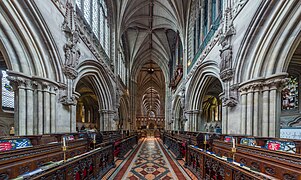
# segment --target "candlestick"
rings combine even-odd
[[[94,148],[95,150],[96,140],[96,134],[93,134],[93,140]]]
[[[64,136],[63,139],[63,146],[66,147],[66,140]]]
[[[232,141],[233,145],[232,148],[231,152],[232,151],[233,158],[233,162],[235,162],[235,158],[236,148],[235,139],[233,136]]]
[[[63,159],[65,163],[66,161],[66,156],[67,146],[63,146],[62,148],[63,152],[63,156],[65,156],[63,158],[65,159]]]

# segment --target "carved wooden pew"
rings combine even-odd
[[[124,159],[127,153],[131,151],[129,150],[132,150],[135,146],[136,145],[138,144],[138,136],[136,135],[131,135],[131,136],[124,138],[120,143],[117,148],[119,149],[119,151],[117,155],[119,159]]]
[[[165,132],[163,136],[164,136],[163,141],[163,142],[171,152],[172,152],[176,159],[182,159],[184,157],[182,153],[181,152],[182,141],[178,139],[170,134]]]
[[[222,135],[220,140],[213,140],[213,152],[220,156],[233,157],[233,153],[231,150],[233,146],[232,141],[227,142],[226,138],[235,138],[235,141],[238,142],[236,146],[236,153],[234,153],[234,158],[237,162],[245,165],[257,171],[267,174],[276,178],[283,179],[301,179],[301,170],[300,141],[296,140],[281,139],[273,138],[252,137],[244,136],[226,136]],[[287,142],[292,146],[285,148],[291,152],[269,150],[269,148],[280,148],[280,146],[286,146]],[[277,142],[284,142],[284,145],[281,144],[277,144]],[[291,143],[294,143],[294,148]]]
[[[42,136],[31,136],[27,139],[31,139],[34,146],[25,148],[8,151],[1,152],[0,157],[0,175],[1,179],[14,178],[21,174],[31,171],[41,166],[45,163],[52,161],[63,160],[62,143],[58,142],[50,144],[44,144],[50,140],[52,136],[56,142],[56,135],[45,135],[46,139]],[[66,154],[68,158],[81,154],[89,150],[88,143],[87,139],[77,139],[68,143],[68,148]],[[22,137],[12,137],[17,139]]]
[[[65,162],[59,162],[59,165],[56,166],[44,171],[34,174],[29,174],[24,176],[23,178],[30,179],[45,179],[68,180],[92,179],[101,179],[111,168],[115,166],[113,154],[113,145],[108,145],[108,146],[94,150],[92,151],[69,160]]]
[[[259,179],[257,180],[268,179],[273,179],[269,176],[267,176],[263,174],[249,171],[242,168],[238,166],[214,156],[195,148],[191,146],[188,146],[187,152],[186,167],[192,171],[199,179],[223,179],[228,180],[239,179],[250,179],[254,180]]]

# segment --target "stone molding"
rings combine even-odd
[[[253,92],[267,91],[272,90],[278,90],[285,85],[288,81],[289,80],[285,77],[288,75],[281,75],[278,77],[274,77],[270,78],[253,80],[245,83],[240,84],[240,86],[239,91],[241,95],[246,94]]]
[[[45,78],[34,76],[30,77],[20,73],[11,71],[7,71],[8,76],[7,78],[15,91],[18,89],[33,90],[43,90],[47,89],[47,91],[52,92],[50,93],[56,94],[58,89],[58,84],[55,82],[51,80]]]

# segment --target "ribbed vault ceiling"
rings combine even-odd
[[[156,115],[164,115],[164,108],[165,88],[169,81],[169,64],[175,49],[175,40],[177,36],[182,37],[185,32],[187,10],[191,0],[121,0],[116,2],[118,15],[117,18],[117,26],[119,33],[120,40],[122,43],[125,51],[125,55],[130,68],[132,78],[137,82],[138,93],[141,106],[137,110],[138,114],[144,115],[150,111],[154,111]],[[146,70],[150,65],[152,63],[155,69],[155,73],[149,74]]]

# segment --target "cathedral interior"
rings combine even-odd
[[[296,0],[101,0],[0,0],[0,7],[0,112],[0,180],[17,179],[75,180],[98,179],[153,179],[157,180],[180,179],[222,180],[267,179],[301,180],[301,109],[299,105],[301,76],[301,1]]]

